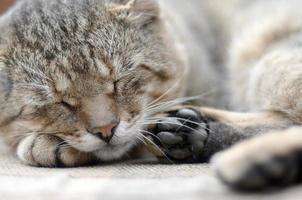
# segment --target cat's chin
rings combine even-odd
[[[107,145],[96,151],[94,153],[95,156],[102,161],[112,161],[120,159],[134,146],[134,143],[129,142],[122,145]]]

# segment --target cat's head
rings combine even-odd
[[[58,136],[77,149],[87,152],[94,152],[100,159],[109,160],[117,158],[123,154],[141,138],[140,130],[144,127],[147,118],[157,107],[147,109],[149,104],[163,94],[176,83],[177,75],[177,69],[172,58],[173,49],[168,48],[164,39],[164,31],[159,14],[159,8],[155,0],[67,0],[63,1],[55,0],[24,0],[19,3],[8,13],[0,19],[0,25],[3,32],[0,39],[0,120],[1,126],[0,131],[8,137],[22,138],[29,134],[52,134]],[[172,91],[162,99],[172,99],[178,96],[178,92]],[[176,85],[175,90],[180,89]]]

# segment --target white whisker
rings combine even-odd
[[[142,134],[141,134],[145,140],[146,140],[152,144],[166,159],[173,164],[175,163],[170,159],[168,157],[162,150],[159,146],[155,144],[152,140]]]
[[[193,131],[195,131],[200,134],[203,135],[205,135],[201,132],[200,131],[200,130],[189,127],[189,126],[177,124],[175,123],[163,122],[159,122],[157,121],[153,123],[142,123],[142,125],[158,124],[167,124],[176,125],[180,125],[180,127],[178,128],[184,127],[189,129]],[[210,129],[209,131],[211,131]]]
[[[181,81],[183,81],[183,79],[185,76],[184,74],[183,76],[179,78],[177,82],[176,82],[164,93],[159,97],[157,98],[147,105],[147,107],[152,105],[158,102],[159,101],[168,94],[174,89],[176,88]]]
[[[207,130],[212,131],[210,130],[209,130],[205,124],[204,122],[204,124],[192,121],[188,119],[184,119],[176,117],[154,117],[152,118],[148,118],[144,121],[147,122],[149,121],[147,120],[151,120],[151,122],[154,122],[155,119],[155,123],[156,122],[160,120],[171,119],[183,120],[184,122],[188,122],[192,124],[196,125]]]
[[[141,132],[145,133],[154,137],[160,141],[160,138],[154,134],[148,131],[142,130],[138,130]]]

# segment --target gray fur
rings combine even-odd
[[[10,11],[0,18],[1,33],[0,37],[1,91],[6,91],[1,93],[1,134],[12,146],[22,141],[17,147],[18,156],[25,162],[33,165],[52,166],[56,163],[45,163],[44,157],[29,158],[27,152],[35,141],[30,137],[25,137],[29,132],[33,135],[43,132],[68,141],[75,149],[89,152],[102,149],[93,153],[101,160],[110,160],[120,158],[133,146],[137,143],[137,137],[142,137],[138,129],[143,129],[142,121],[146,115],[145,107],[163,94],[178,82],[177,75],[182,74],[184,70],[176,58],[170,59],[174,54],[173,50],[168,50],[168,45],[165,41],[163,24],[159,19],[159,8],[156,1],[146,0],[128,1],[108,0],[24,0],[18,2]],[[86,130],[105,127],[115,120],[120,120],[120,127],[112,141],[117,147],[114,152],[98,138],[90,134]],[[175,92],[160,100],[170,100],[176,98],[182,91],[182,83],[174,87]],[[61,141],[53,137],[50,141]],[[79,163],[75,161],[72,165]],[[161,88],[156,87],[160,84]]]
[[[296,0],[260,1],[234,0],[226,1],[166,0],[160,1],[148,0],[24,0],[18,2],[12,9],[0,18],[0,132],[6,142],[15,149],[18,156],[25,163],[37,166],[57,167],[58,163],[62,166],[78,166],[96,161],[106,161],[120,159],[144,137],[141,132],[157,119],[153,115],[163,112],[182,101],[175,98],[183,96],[185,92],[190,95],[203,95],[199,104],[218,107],[228,107],[229,101],[234,105],[234,109],[258,113],[236,114],[223,111],[216,118],[201,110],[202,115],[211,118],[209,122],[200,118],[197,122],[204,126],[202,130],[192,131],[197,126],[187,127],[181,137],[172,143],[181,143],[177,148],[187,145],[182,149],[168,149],[169,156],[182,159],[194,153],[206,160],[216,152],[227,148],[241,140],[275,129],[282,128],[302,123],[301,112],[301,34],[302,28],[300,7],[301,1]],[[242,176],[231,169],[244,169],[245,155],[251,155],[255,159],[247,160],[252,165],[258,162],[258,152],[252,144],[243,153],[228,156],[232,162],[225,161],[223,156],[220,171],[228,182]],[[110,145],[90,133],[91,129],[102,129],[111,127],[113,121],[119,121],[120,125],[116,129]],[[289,134],[282,146],[282,155],[290,154],[294,148],[301,148],[301,143],[296,143]],[[260,144],[264,147],[269,146],[266,150],[269,159],[279,154],[278,149],[270,148],[267,141],[275,141],[273,137]],[[160,134],[165,142],[180,130],[178,126],[167,134]],[[232,98],[227,99],[228,91],[232,92]],[[202,131],[202,137],[198,137],[198,131]],[[266,12],[273,8],[277,12]],[[226,171],[221,170],[225,166],[229,166]],[[187,119],[186,114],[179,117]],[[181,126],[187,123],[182,121]]]

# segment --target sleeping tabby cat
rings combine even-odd
[[[156,144],[160,150],[155,155],[159,157],[165,156],[174,162],[206,162],[216,153],[242,140],[254,137],[214,156],[212,162],[217,173],[222,180],[231,186],[242,189],[260,189],[277,185],[287,185],[300,180],[302,169],[302,130],[299,126],[302,122],[301,90],[302,86],[302,25],[300,9],[302,2],[297,0],[233,0],[227,1],[163,0],[21,0],[0,18],[0,133],[4,141],[14,149],[19,159],[30,165],[46,167],[72,167],[121,159],[132,150],[146,142],[149,147]],[[193,106],[180,105],[195,98],[183,98],[201,94]],[[235,110],[239,112],[231,112],[222,109]],[[197,107],[198,104],[209,107]]]

